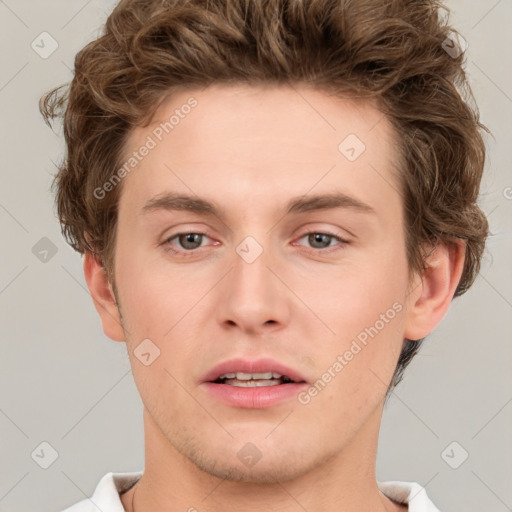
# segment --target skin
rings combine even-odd
[[[126,156],[141,146],[158,123],[169,118],[192,94],[199,104],[123,179],[115,250],[114,271],[117,300],[99,260],[87,253],[84,262],[86,280],[107,336],[127,344],[133,375],[144,405],[145,473],[135,487],[121,496],[126,511],[131,512],[134,491],[135,511],[236,510],[382,512],[408,509],[386,498],[377,488],[375,470],[378,435],[385,397],[404,339],[419,339],[431,333],[447,311],[462,272],[464,245],[438,245],[428,258],[429,270],[409,280],[404,238],[402,204],[396,172],[397,154],[392,126],[371,103],[337,98],[306,87],[217,86],[172,94],[159,108],[150,127],[133,129],[126,143]],[[201,377],[217,363],[233,357],[272,357],[294,368],[313,383],[345,352],[359,333],[377,321],[396,302],[403,308],[306,406],[294,397],[273,407],[256,410],[231,407],[212,398],[200,383]],[[286,215],[284,207],[292,197],[341,191],[373,207],[374,215],[349,208],[336,208]],[[223,211],[220,217],[176,210],[141,211],[146,201],[167,191],[195,195],[216,203]],[[352,163],[337,148],[348,134],[357,134],[367,149]],[[134,349],[148,337],[160,349],[160,356],[147,367],[134,356]],[[251,265],[238,256],[236,247],[251,235],[264,250]],[[251,468],[244,466],[236,454],[248,441],[257,446],[263,457]],[[175,234],[205,231],[209,234],[187,251]],[[309,232],[337,234],[348,243],[328,238],[323,245],[303,235]]]

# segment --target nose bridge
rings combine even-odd
[[[235,248],[234,264],[232,270],[228,275],[221,294],[218,312],[220,316],[219,321],[223,323],[236,324],[243,329],[255,331],[270,323],[286,323],[288,315],[287,297],[283,286],[270,269],[275,265],[275,260],[269,238],[263,234],[255,236],[246,236]]]
[[[257,237],[249,235],[242,240],[235,249],[236,253],[232,275],[232,283],[233,291],[241,298],[253,295],[253,303],[256,304],[259,300],[263,299],[267,302],[275,296],[274,283],[271,283],[272,274],[268,268],[272,265],[270,244],[268,238],[264,240],[262,234]]]

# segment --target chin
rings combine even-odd
[[[253,468],[244,468],[241,463],[235,463],[227,461],[217,461],[213,463],[207,463],[203,460],[191,460],[200,470],[212,476],[223,480],[251,484],[263,484],[282,483],[293,480],[307,473],[307,469],[295,466],[284,460],[276,457],[275,461],[268,461],[265,465],[261,460]]]
[[[281,449],[262,449],[259,460],[252,465],[244,464],[243,459],[246,454],[255,454],[256,449],[250,445],[245,447],[245,452],[239,448],[224,446],[220,452],[213,447],[199,446],[194,447],[189,443],[180,450],[182,455],[203,472],[219,479],[250,484],[268,484],[289,482],[306,474],[326,461],[330,457],[323,457],[316,449],[309,459],[306,453],[295,453],[289,448],[281,447]]]

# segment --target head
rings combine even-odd
[[[404,371],[425,338],[440,321],[452,299],[468,290],[478,273],[488,231],[487,221],[477,202],[485,155],[480,124],[462,68],[463,55],[449,55],[442,44],[453,32],[440,15],[438,1],[317,0],[303,1],[164,1],[122,0],[107,20],[104,33],[76,55],[74,78],[68,88],[57,88],[42,98],[41,109],[47,121],[62,114],[68,154],[55,177],[58,212],[65,237],[76,250],[86,255],[86,274],[107,335],[127,342],[134,363],[133,351],[145,339],[152,339],[162,355],[150,366],[133,371],[143,399],[169,441],[187,432],[175,446],[184,454],[203,448],[195,436],[199,427],[186,429],[164,413],[171,398],[152,395],[152,388],[168,385],[179,390],[178,380],[192,389],[208,366],[236,353],[269,353],[300,364],[310,380],[327,370],[366,331],[367,346],[341,371],[315,402],[301,408],[288,423],[304,440],[311,425],[300,420],[307,408],[320,410],[344,392],[360,399],[355,421],[334,414],[332,424],[347,419],[346,441],[400,381]],[[285,208],[291,200],[334,192],[342,192],[371,206],[373,213],[356,208],[300,210],[290,214]],[[344,249],[327,255],[293,252],[305,221],[319,233],[331,233],[347,241]],[[170,234],[206,232],[210,246],[187,259],[174,253],[193,241],[169,242]],[[190,209],[191,199],[174,200],[174,210],[169,210],[168,192],[210,199],[200,215]],[[252,425],[229,416],[225,424],[248,439],[255,435]],[[382,380],[364,391],[360,369],[380,368]],[[249,251],[262,251],[250,265],[236,250],[249,235]],[[188,396],[176,397],[172,411],[187,410]],[[207,466],[220,455],[208,450],[200,464]],[[169,371],[167,376],[147,377],[159,365]],[[452,262],[449,279],[442,280],[440,268]],[[193,374],[189,382],[181,367]]]

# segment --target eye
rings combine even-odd
[[[307,237],[307,241],[315,251],[322,251],[325,249],[332,247],[336,247],[336,244],[332,245],[331,244],[332,241],[341,243],[341,245],[350,243],[348,241],[343,239],[338,236],[331,233],[325,232],[310,231],[302,235],[298,240],[301,240]]]
[[[184,256],[192,256],[203,246],[204,237],[210,238],[206,233],[200,232],[184,232],[177,233],[167,238],[163,243],[166,249],[170,252]],[[316,231],[310,231],[301,236],[298,241],[307,238],[307,242],[312,246],[309,248],[316,252],[331,252],[342,248],[342,246],[350,242],[332,233]],[[332,249],[327,251],[325,249]]]
[[[178,233],[166,239],[164,243],[171,252],[179,252],[183,251],[188,252],[192,252],[202,246],[203,237],[208,237],[206,233],[198,232],[190,232],[186,233]],[[177,240],[178,246],[178,250],[174,249],[175,245],[171,242],[176,239]]]

